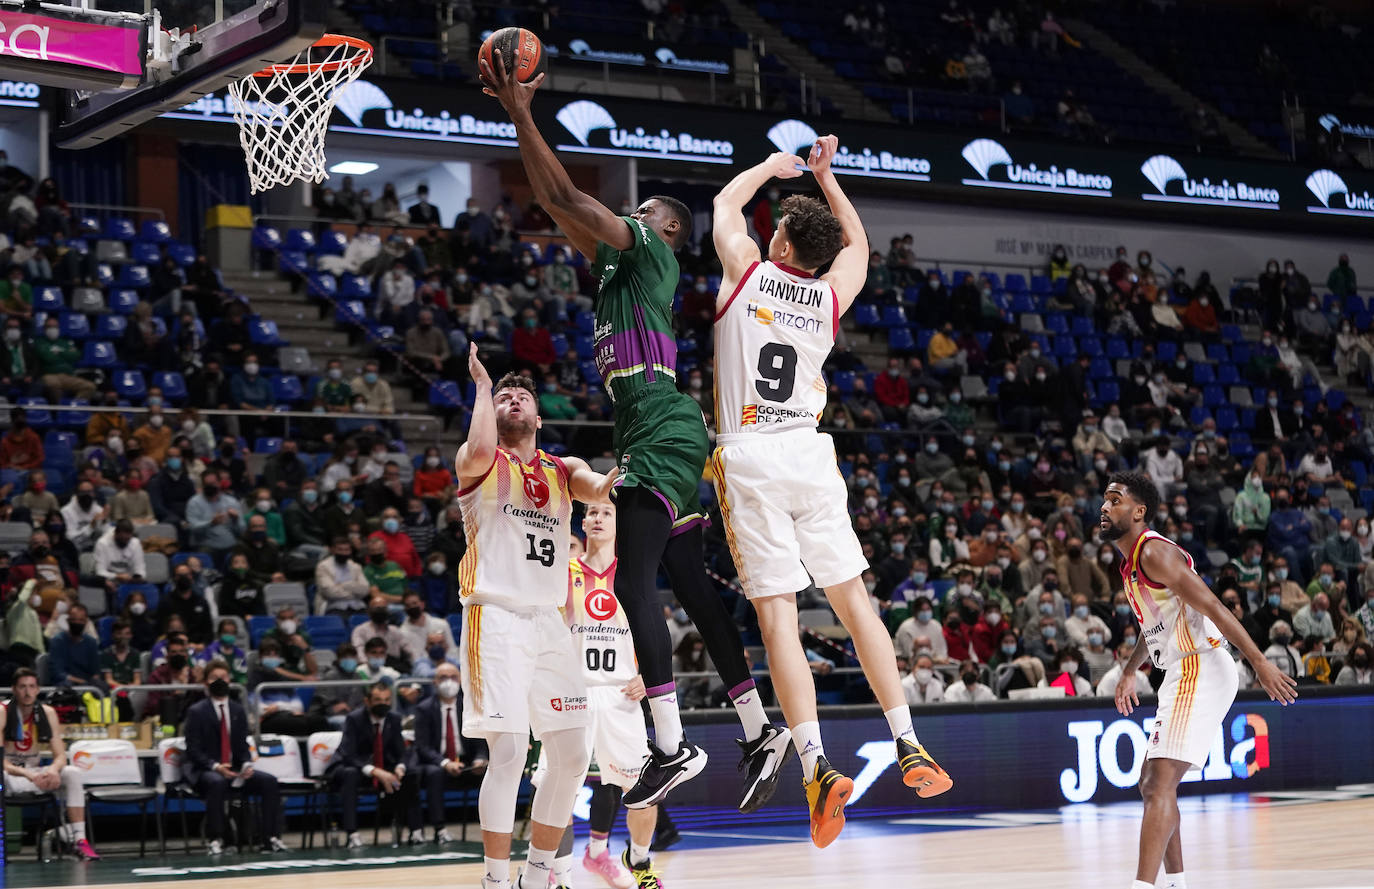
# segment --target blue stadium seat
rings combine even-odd
[[[428,402],[431,407],[435,407],[445,410],[456,410],[464,404],[458,385],[455,381],[446,380],[430,383]]]
[[[168,257],[169,255],[178,266],[184,269],[190,265],[195,261],[197,255],[194,247],[188,244],[178,242],[170,245],[166,248]]]
[[[147,266],[136,264],[122,266],[117,282],[118,286],[123,288],[146,289],[152,284]]]
[[[115,390],[120,398],[126,399],[132,402],[140,402],[146,397],[147,391],[146,381],[142,373],[138,371],[123,370],[116,372],[113,376],[113,382]]]
[[[274,455],[280,452],[283,440],[281,437],[257,437],[254,443],[253,450],[254,454]]]
[[[1227,401],[1224,390],[1220,385],[1212,384],[1203,386],[1203,404],[1209,408],[1215,408],[1227,403]]]
[[[1114,380],[1102,380],[1096,384],[1096,390],[1099,401],[1105,405],[1120,401],[1120,393],[1119,384]]]
[[[836,386],[841,395],[846,396],[852,394],[854,387],[855,374],[851,371],[837,371],[833,376],[832,381]]]
[[[1076,336],[1085,336],[1097,334],[1094,326],[1091,318],[1079,315],[1075,315],[1072,319],[1071,326],[1071,332]]]
[[[178,405],[186,400],[188,392],[184,377],[181,373],[177,372],[158,371],[153,373],[151,379],[151,385],[160,389],[164,397],[170,402]]]
[[[282,237],[275,227],[259,225],[253,229],[251,237],[251,246],[256,249],[276,252],[282,247]]]
[[[885,305],[882,310],[880,325],[889,328],[904,327],[908,324],[904,308],[897,305]]]
[[[128,320],[126,316],[113,314],[103,314],[98,317],[94,333],[96,337],[107,340],[119,340],[123,338],[127,331]]]
[[[1215,417],[1218,433],[1228,435],[1239,427],[1239,419],[1236,412],[1236,409],[1228,404],[1218,407],[1216,411]]]
[[[1205,385],[1215,382],[1216,376],[1212,365],[1203,363],[1198,363],[1193,365],[1193,382],[1198,385]]]
[[[357,275],[344,275],[339,290],[339,296],[344,299],[351,299],[366,300],[371,299],[373,295],[370,282],[365,276]]]
[[[78,341],[85,340],[91,336],[91,329],[88,318],[83,314],[73,312],[62,314],[59,319],[61,336]]]
[[[173,239],[173,235],[167,223],[161,220],[146,220],[140,225],[139,237],[144,241],[160,245],[165,244]]]
[[[1189,415],[1189,423],[1194,426],[1199,426],[1206,420],[1212,418],[1211,412],[1207,407],[1199,405],[1191,408]]]
[[[582,310],[577,312],[573,319],[575,327],[579,332],[590,336],[594,333],[595,317],[594,313],[589,311]]]
[[[110,240],[131,241],[136,238],[136,230],[132,220],[122,217],[111,217],[106,220],[103,233],[103,237]]]
[[[1089,378],[1098,381],[1108,379],[1115,379],[1115,372],[1110,363],[1107,359],[1100,357],[1094,357],[1089,366]]]
[[[366,308],[360,300],[350,300],[336,303],[334,318],[336,326],[348,327],[357,324],[365,324],[368,319]]]
[[[279,270],[285,273],[295,275],[305,275],[309,270],[309,262],[305,252],[294,250],[282,250],[278,255],[278,264]]]
[[[339,645],[348,640],[348,631],[341,617],[335,613],[325,615],[310,615],[305,618],[305,628],[310,637],[313,647],[328,650],[334,650]]]
[[[1230,356],[1226,345],[1219,343],[1211,343],[1206,346],[1206,355],[1208,360],[1217,363],[1225,363],[1230,361]]]
[[[160,597],[160,589],[158,585],[150,583],[126,583],[118,586],[116,593],[116,610],[122,611],[125,603],[129,596],[135,592],[139,592],[144,595],[150,611],[156,610]],[[275,623],[275,618],[270,619]]]
[[[139,241],[134,243],[130,252],[130,258],[134,262],[146,265],[155,265],[161,262],[162,253],[157,244],[145,241]]]
[[[1177,343],[1169,340],[1161,340],[1156,343],[1155,353],[1158,361],[1165,362],[1172,362],[1178,353],[1178,347]]]
[[[1078,348],[1072,337],[1068,333],[1064,333],[1055,337],[1053,344],[1052,354],[1057,357],[1067,361],[1071,361],[1076,358],[1078,352]]]
[[[271,380],[274,402],[283,403],[289,404],[305,400],[306,393],[299,378],[295,375],[285,374],[272,376]]]
[[[140,300],[138,291],[129,289],[111,290],[109,301],[111,310],[116,313],[123,315],[131,314]]]
[[[1027,293],[1022,292],[1015,294],[1012,298],[1010,305],[1010,311],[1019,315],[1033,313],[1037,310],[1034,301]]]
[[[899,353],[908,353],[915,350],[916,345],[910,329],[906,327],[891,327],[888,332],[888,345],[890,350]]]
[[[276,322],[259,318],[249,324],[250,340],[253,344],[274,347],[290,344],[280,337]]]
[[[46,286],[44,287],[36,288],[33,294],[33,311],[56,312],[66,310],[66,301],[61,288],[54,286]]]
[[[46,429],[54,424],[51,411],[42,408],[46,403],[46,399],[39,397],[22,397],[17,400],[18,405],[25,407],[28,425],[36,429]]]
[[[63,411],[58,413],[57,420],[58,425],[71,429],[84,429],[88,422],[91,415],[89,411]],[[63,398],[60,403],[66,406],[89,406],[89,401],[85,399],[75,399]]]
[[[1030,279],[1030,292],[1038,294],[1047,294],[1051,292],[1050,280],[1048,276],[1040,275],[1032,275]]]
[[[880,322],[880,314],[877,306],[870,303],[861,303],[854,306],[854,323],[860,328],[871,328],[879,326]]]
[[[96,268],[96,281],[102,287],[109,287],[114,284],[115,276],[113,269],[109,263],[99,263]]]
[[[308,229],[295,228],[288,231],[284,241],[284,249],[310,253],[314,252],[318,247],[313,232]]]
[[[1112,360],[1121,360],[1131,358],[1130,348],[1126,341],[1119,337],[1109,337],[1106,342],[1106,357]]]
[[[580,360],[589,360],[594,358],[595,351],[594,346],[594,340],[592,336],[585,334],[577,334],[574,338],[574,346]]]
[[[276,626],[276,617],[269,615],[251,615],[248,619],[248,627],[251,646],[257,648],[263,636]]]
[[[1044,314],[1043,321],[1044,327],[1046,332],[1057,335],[1062,334],[1068,334],[1070,329],[1067,315],[1060,312],[1053,312]]]
[[[1229,363],[1225,363],[1218,366],[1216,370],[1216,380],[1218,384],[1226,386],[1241,385],[1241,378],[1238,370],[1236,366]]]
[[[1248,434],[1240,431],[1230,433],[1229,442],[1231,453],[1239,460],[1244,460],[1254,456],[1255,450]]]
[[[1024,292],[1028,289],[1026,279],[1024,275],[1017,273],[1009,273],[1006,277],[1004,289],[1009,292],[1019,293]]]
[[[119,359],[113,343],[103,340],[88,339],[84,344],[81,366],[106,369],[118,367],[121,363]]]
[[[1094,359],[1099,358],[1103,353],[1102,341],[1096,336],[1089,335],[1078,337],[1078,348],[1080,352]]]
[[[318,235],[316,248],[318,255],[343,255],[347,245],[347,238],[341,231],[327,230]]]
[[[1220,333],[1224,342],[1230,344],[1240,342],[1243,337],[1239,326],[1235,324],[1224,324],[1220,326]]]
[[[589,385],[601,383],[601,377],[594,360],[584,360],[579,363],[579,368],[584,381]]]

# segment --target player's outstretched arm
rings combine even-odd
[[[472,380],[476,388],[475,401],[467,439],[460,447],[456,456],[455,467],[460,489],[466,489],[485,475],[495,461],[498,441],[491,378],[479,359],[476,343],[471,343],[468,366]]]
[[[603,474],[593,471],[582,458],[569,457],[564,459],[564,463],[568,470],[570,490],[574,498],[585,503],[608,502],[618,474],[618,468],[613,468],[610,472]]]
[[[1182,599],[1185,605],[1194,609],[1212,621],[1231,644],[1237,647],[1253,669],[1260,684],[1272,699],[1286,705],[1297,700],[1296,681],[1267,660],[1242,626],[1187,563],[1178,547],[1155,541],[1147,541],[1141,551],[1141,563],[1147,575],[1170,589]]]
[[[515,124],[521,158],[536,199],[567,236],[575,248],[590,259],[595,258],[597,242],[604,242],[618,250],[629,249],[633,243],[631,232],[624,222],[600,202],[576,188],[565,170],[536,127],[530,109],[531,99],[544,78],[543,73],[526,85],[506,71],[498,48],[495,52],[497,64],[493,66],[479,58],[479,69],[485,93],[498,99]]]
[[[722,285],[716,298],[717,310],[721,309],[752,263],[760,260],[760,251],[755,241],[749,236],[743,210],[745,205],[763,185],[773,178],[789,179],[801,176],[801,158],[787,152],[778,152],[771,155],[761,163],[737,175],[713,200],[713,242],[723,268]]]
[[[823,277],[833,287],[840,302],[840,313],[846,312],[866,282],[869,251],[868,241],[859,215],[839,185],[831,167],[831,162],[838,149],[838,138],[832,134],[818,138],[811,151],[807,163],[824,195],[833,214],[840,223],[845,245],[833,261],[830,270]]]

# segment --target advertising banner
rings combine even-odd
[[[954,789],[937,799],[921,803],[901,781],[886,721],[872,708],[873,715],[848,718],[821,717],[828,760],[856,782],[850,805],[856,815],[866,808],[1050,809],[1071,803],[1100,803],[1138,799],[1137,786],[1155,713],[1152,700],[1127,719],[1118,715],[1108,699],[1097,699],[1021,705],[922,707],[914,709],[915,727],[922,742],[954,779]],[[1374,760],[1361,740],[1374,734],[1374,696],[1311,696],[1305,687],[1299,702],[1286,708],[1267,700],[1238,700],[1219,727],[1205,766],[1187,773],[1181,794],[1238,793],[1324,788],[1374,781]],[[713,762],[735,762],[739,727],[729,712],[688,728],[688,736],[705,747]],[[732,780],[690,781],[674,791],[673,803],[732,807],[739,787]],[[772,806],[805,806],[800,781],[782,780]]]
[[[1287,218],[1290,223],[1337,215],[1352,220],[1374,219],[1374,173],[1133,149],[1109,149],[854,121],[809,121],[789,116],[632,99],[541,92],[533,103],[534,114],[546,139],[561,153],[630,157],[717,169],[722,181],[777,150],[806,154],[817,136],[833,129],[841,140],[834,166],[838,175],[895,184],[891,196],[964,199],[994,206],[1074,208],[1096,213],[1105,207],[1130,208],[1182,221]],[[516,147],[514,128],[498,104],[473,88],[437,88],[411,80],[363,78],[342,89],[329,129],[334,132],[507,148]],[[231,123],[232,111],[224,94],[212,93],[165,117]]]
[[[540,35],[544,42],[545,51],[552,59],[630,67],[649,68],[723,75],[730,74],[731,68],[728,51],[717,47],[689,47],[664,43],[643,38],[600,33],[581,34],[573,32],[552,31]],[[480,37],[484,41],[491,32],[486,30]]]
[[[141,25],[136,19],[104,21],[74,20],[55,14],[29,12],[0,6],[0,55],[8,68],[20,60],[61,64],[140,77],[143,72],[143,42]]]

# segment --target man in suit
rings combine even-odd
[[[347,849],[362,848],[363,842],[357,830],[357,801],[360,784],[368,780],[379,795],[395,794],[401,810],[405,812],[411,837],[418,836],[421,828],[421,814],[418,807],[418,785],[413,751],[407,749],[402,733],[400,716],[392,711],[392,690],[389,683],[379,682],[369,687],[364,706],[350,713],[345,721],[342,739],[331,768],[331,777],[338,789],[341,804],[340,823],[347,835]]]
[[[1297,417],[1292,411],[1282,408],[1278,391],[1270,389],[1267,394],[1265,403],[1257,406],[1255,426],[1253,437],[1256,442],[1265,445],[1273,441],[1285,442],[1299,427]]]
[[[451,781],[458,782],[458,786],[478,786],[487,758],[486,740],[462,738],[461,733],[463,702],[460,687],[460,671],[453,663],[445,662],[437,667],[434,677],[436,693],[423,701],[416,710],[414,751],[419,786],[424,787],[428,803],[429,819],[435,830],[435,841],[442,844],[454,841],[445,826],[444,807],[444,790]],[[418,839],[413,832],[412,843]]]
[[[241,788],[244,794],[260,796],[263,830],[269,834],[267,844],[271,851],[286,851],[287,847],[280,838],[283,820],[278,781],[274,776],[254,769],[248,742],[248,719],[244,707],[229,697],[230,666],[222,660],[214,659],[205,667],[205,680],[208,697],[188,709],[184,724],[186,751],[183,767],[184,780],[204,799],[206,807],[206,831],[209,855],[223,853],[224,799],[231,787]]]

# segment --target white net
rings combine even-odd
[[[328,35],[299,54],[293,61],[271,67],[258,74],[229,84],[232,110],[238,125],[253,194],[298,180],[318,183],[327,178],[324,142],[329,118],[340,90],[355,79],[372,61],[372,47],[361,41]]]

